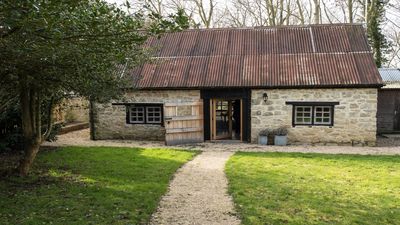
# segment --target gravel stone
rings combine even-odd
[[[186,149],[215,152],[218,151],[225,151],[234,152],[238,151],[251,152],[291,152],[314,153],[339,154],[358,154],[367,155],[371,154],[376,155],[400,155],[400,135],[386,135],[377,137],[377,147],[347,146],[327,146],[299,145],[277,146],[264,146],[248,143],[243,143],[232,141],[225,142],[221,141],[217,142],[208,142],[193,144],[174,146],[172,147],[176,149]],[[156,141],[115,140],[101,140],[93,141],[89,139],[89,129],[85,129],[83,130],[77,131],[58,136],[58,140],[55,142],[46,142],[41,146],[51,146],[55,147],[62,146],[105,146],[126,147],[159,148],[166,148],[164,142]]]
[[[262,146],[254,144],[235,142],[207,142],[196,144],[173,146],[174,149],[190,149],[203,151],[200,155],[196,156],[193,160],[187,163],[176,172],[169,186],[168,192],[162,198],[157,210],[152,216],[149,224],[154,225],[233,225],[240,224],[240,221],[235,210],[233,202],[227,191],[228,183],[224,171],[224,167],[226,162],[235,151],[256,152],[291,152],[314,153],[345,154],[360,154],[365,155],[369,154],[380,155],[400,155],[400,135],[387,135],[377,137],[377,147],[328,146],[313,146],[307,145],[285,146]],[[148,141],[118,140],[101,140],[93,141],[89,139],[89,129],[85,129],[58,136],[57,142],[45,142],[43,146],[57,147],[60,146],[104,146],[127,147],[152,148],[165,148],[164,142]]]
[[[228,183],[224,173],[224,167],[226,162],[234,152],[210,152],[204,152],[197,156],[178,170],[170,184],[168,192],[162,199],[157,210],[153,215],[150,222],[151,225],[167,225],[171,224],[188,225],[231,225],[240,224],[240,221],[236,215],[233,202],[227,191]]]

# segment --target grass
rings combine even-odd
[[[41,152],[36,161],[31,176],[27,178],[9,178],[5,180],[0,180],[0,224],[114,224],[144,224],[148,222],[151,214],[156,208],[161,196],[166,192],[169,181],[176,170],[183,164],[192,158],[196,152],[174,150],[102,147],[67,147],[57,150]]]
[[[243,224],[368,224],[372,225],[383,224],[400,224],[400,156],[366,156],[344,155],[307,154],[293,153],[237,153],[227,163],[226,170],[229,181],[229,190],[233,197],[237,208],[243,219]]]

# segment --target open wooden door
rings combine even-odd
[[[210,99],[210,136],[211,140],[238,140],[242,141],[242,129],[243,125],[242,112],[243,105],[241,99]],[[235,131],[233,136],[233,126],[235,123]]]
[[[189,143],[195,143],[204,141],[203,117],[203,102],[199,101],[199,102],[172,103],[165,103],[164,106],[165,128],[166,130],[166,145],[173,145]]]

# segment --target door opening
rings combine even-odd
[[[242,140],[242,99],[211,99],[210,104],[210,111],[211,119],[210,130],[212,140]]]

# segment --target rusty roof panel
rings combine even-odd
[[[148,63],[131,71],[138,88],[204,88],[227,87],[307,87],[330,86],[378,86],[383,84],[373,60],[371,52],[366,39],[364,28],[360,25],[341,25],[321,25],[232,29],[209,29],[189,30],[178,33],[165,34],[162,38],[149,40],[145,45],[156,48],[154,55],[156,63]]]

